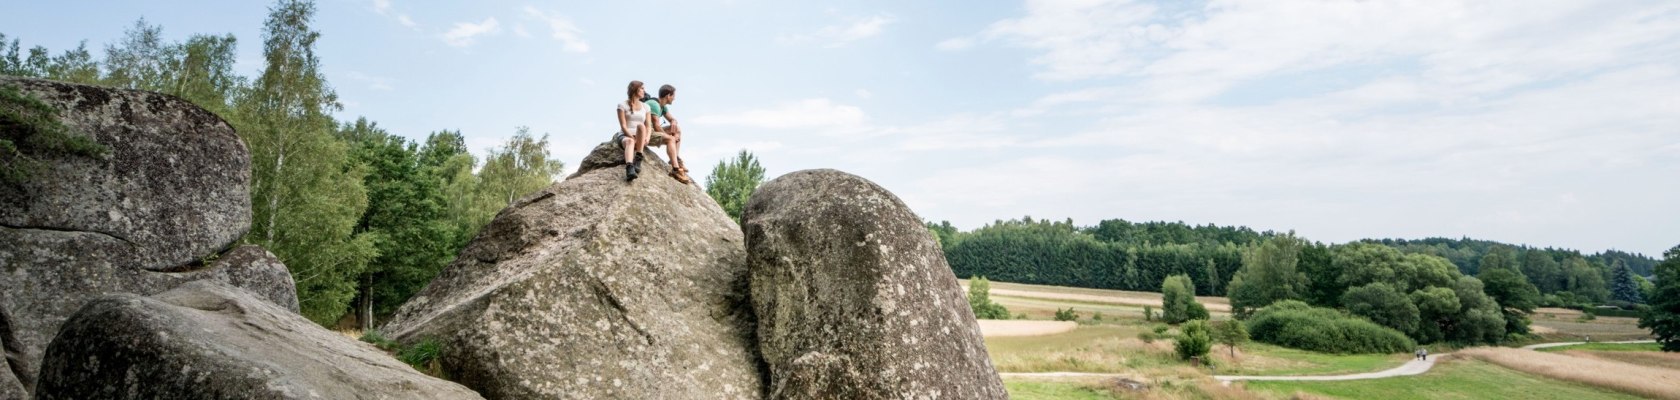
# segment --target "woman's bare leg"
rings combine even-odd
[[[635,139],[634,136],[626,134],[620,141],[621,146],[624,150],[624,160],[627,165],[634,162]]]

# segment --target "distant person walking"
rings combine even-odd
[[[675,94],[675,87],[666,83],[659,90],[657,98],[649,99],[645,102],[651,114],[655,119],[651,125],[655,131],[663,132],[666,136],[666,141],[665,145],[671,166],[670,176],[680,182],[686,184],[692,182],[687,174],[688,170],[684,161],[679,155],[682,138],[682,132],[677,120],[671,112],[668,106],[674,102]],[[664,124],[658,123],[659,118],[663,120]]]
[[[651,134],[651,114],[646,104],[640,101],[646,94],[642,82],[633,80],[629,84],[627,91],[627,100],[617,105],[617,119],[621,129],[617,139],[624,151],[624,158],[626,165],[626,181],[633,181],[638,176],[644,151]]]
[[[1419,350],[1420,354],[1420,359],[1426,361],[1427,361],[1428,354],[1428,350],[1425,348],[1423,348]]]

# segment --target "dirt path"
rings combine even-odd
[[[1243,380],[1258,381],[1331,381],[1352,380],[1386,378],[1391,377],[1417,375],[1428,371],[1440,357],[1448,356],[1449,354],[1430,355],[1427,360],[1412,360],[1398,367],[1386,370],[1374,372],[1342,375],[1305,375],[1283,376],[1254,376],[1216,375],[1214,378],[1224,382]]]
[[[1536,350],[1544,348],[1559,347],[1584,344],[1588,342],[1557,342],[1555,343],[1549,343],[1535,344],[1521,347],[1521,349]],[[1633,340],[1630,341],[1592,342],[1595,343],[1622,344],[1654,343],[1657,341],[1653,340]]]

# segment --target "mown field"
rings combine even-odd
[[[1079,327],[1067,332],[1039,336],[986,338],[988,351],[1014,399],[1288,399],[1293,398],[1464,399],[1503,398],[1588,400],[1663,397],[1670,385],[1680,385],[1680,376],[1635,387],[1616,387],[1603,381],[1546,374],[1472,356],[1442,361],[1430,372],[1416,376],[1356,381],[1316,382],[1240,382],[1225,387],[1211,375],[1335,375],[1372,372],[1396,367],[1412,359],[1410,354],[1378,355],[1335,355],[1298,350],[1251,342],[1234,350],[1216,344],[1210,353],[1215,367],[1193,367],[1175,356],[1170,338],[1147,342],[1138,337],[1160,323],[1142,320],[1143,306],[1151,306],[1159,312],[1161,294],[992,282],[991,298],[1017,315],[1048,321],[1057,309],[1073,307],[1079,314]],[[1527,353],[1579,358],[1547,360],[1551,363],[1594,365],[1608,375],[1638,371],[1680,371],[1680,354],[1655,352],[1653,345],[1595,344],[1548,349],[1548,353],[1505,348],[1525,360],[1535,357]],[[1638,328],[1632,318],[1602,317],[1584,321],[1577,310],[1545,309],[1532,317],[1543,341],[1577,341],[1588,335],[1595,341],[1645,339],[1649,333]],[[1006,373],[1069,372],[1114,374],[1102,377],[1021,377]],[[1229,306],[1224,298],[1200,298],[1218,320],[1228,319]],[[1101,321],[1090,319],[1100,311]],[[1606,369],[1607,364],[1625,369]]]

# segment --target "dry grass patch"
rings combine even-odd
[[[1161,307],[1163,296],[1159,293],[1053,286],[1010,283],[993,281],[989,285],[993,296],[1002,296],[1105,304],[1124,305],[1138,307],[1146,306]],[[1198,301],[1211,311],[1229,312],[1230,308],[1228,299],[1223,297],[1196,297]],[[966,291],[966,281],[961,284]]]
[[[1596,351],[1568,350],[1561,353],[1572,356],[1586,357],[1645,366],[1680,370],[1680,353],[1649,352],[1635,351]]]
[[[1531,327],[1537,333],[1551,340],[1572,340],[1577,341],[1589,336],[1595,341],[1648,339],[1651,331],[1637,327],[1637,318],[1609,317],[1599,317],[1590,321],[1580,321],[1573,317],[1559,314],[1554,318],[1546,318],[1540,315],[1532,319]]]
[[[1619,391],[1647,397],[1669,399],[1680,399],[1680,370],[1651,367],[1595,358],[1573,357],[1568,355],[1509,348],[1481,347],[1457,351],[1457,355],[1478,359],[1509,368],[1551,378]]]

